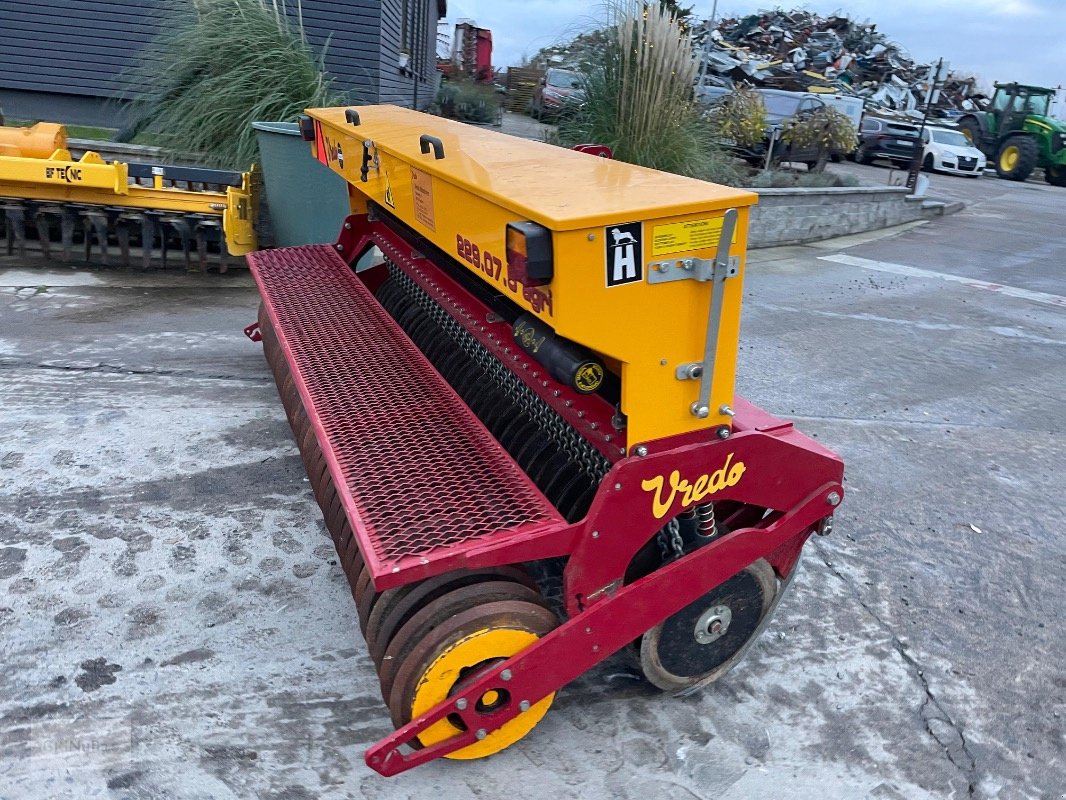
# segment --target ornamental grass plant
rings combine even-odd
[[[693,85],[697,69],[691,38],[665,5],[659,3],[627,2],[612,8],[605,44],[586,78],[586,106],[572,117],[562,120],[551,141],[567,147],[586,142],[611,146],[616,159],[656,169],[722,183],[738,183],[740,176],[731,157],[716,142],[716,134],[694,100]]]
[[[294,121],[305,108],[345,104],[347,97],[334,89],[322,63],[322,54],[316,54],[304,39],[300,8],[287,9],[283,0],[175,0],[166,5],[168,20],[163,33],[142,51],[141,60],[131,73],[137,123],[121,137],[127,139],[144,132],[172,153],[198,153],[207,165],[245,170],[258,156],[252,121]]]

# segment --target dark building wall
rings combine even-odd
[[[162,27],[162,0],[0,0],[0,106],[10,118],[52,119],[75,124],[122,125],[122,109],[114,101],[130,90],[125,75],[138,51],[145,47]],[[436,84],[434,64],[436,21],[445,11],[439,0],[301,0],[303,27],[309,44],[317,55],[325,52],[324,64],[338,89],[351,93],[355,103],[393,102],[424,107],[432,100]],[[401,71],[398,62],[402,36],[406,34],[420,78],[415,80],[414,70]],[[296,0],[287,0],[285,4],[295,25]],[[402,24],[405,6],[409,24]]]
[[[443,3],[439,7],[437,0],[382,0],[379,102],[419,108],[425,108],[434,98],[439,82],[439,74],[436,69],[436,39],[437,21],[444,13]],[[401,66],[401,53],[406,54],[406,65]]]

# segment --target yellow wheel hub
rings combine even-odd
[[[1004,149],[1000,156],[1000,165],[1003,171],[1012,171],[1017,164],[1020,157],[1020,152],[1018,146],[1012,145]]]
[[[430,665],[418,682],[411,708],[411,718],[415,719],[449,697],[457,683],[472,669],[505,659],[533,644],[539,637],[530,631],[502,628],[481,630],[460,640],[440,654]],[[478,742],[449,754],[447,758],[466,760],[481,758],[499,752],[525,736],[546,714],[554,698],[552,693],[495,731],[489,733]],[[418,737],[421,743],[427,746],[449,739],[463,731],[450,720],[444,719],[429,728]],[[509,700],[514,703],[520,703],[524,698],[510,697],[504,684],[487,692],[477,701],[477,708],[490,709]]]

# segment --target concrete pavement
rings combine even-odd
[[[1002,294],[969,278],[1066,296],[1055,217],[1066,209],[1066,193],[980,180],[990,196],[951,218],[877,237],[757,252],[747,270],[738,390],[843,453],[849,491],[831,538],[814,541],[774,622],[741,665],[702,695],[678,701],[649,688],[623,659],[613,659],[563,690],[543,723],[520,744],[484,762],[439,762],[387,782],[362,766],[362,750],[390,729],[344,579],[317,511],[260,350],[240,334],[255,313],[256,297],[247,275],[199,276],[43,269],[0,256],[0,621],[4,670],[0,674],[0,798],[423,798],[427,797],[628,798],[1056,798],[1066,784],[1063,604],[1065,435],[1066,321],[1058,304]]]

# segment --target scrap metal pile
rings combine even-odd
[[[805,10],[784,11],[777,9],[719,21],[702,36],[701,84],[731,88],[738,81],[761,87],[800,91],[845,93],[865,98],[866,108],[919,115],[928,92],[931,72],[936,66],[915,61],[902,46],[891,41],[870,21],[860,22],[841,16],[824,17]],[[950,73],[932,107],[933,115],[946,116],[979,108],[984,98],[977,91],[975,77]]]

